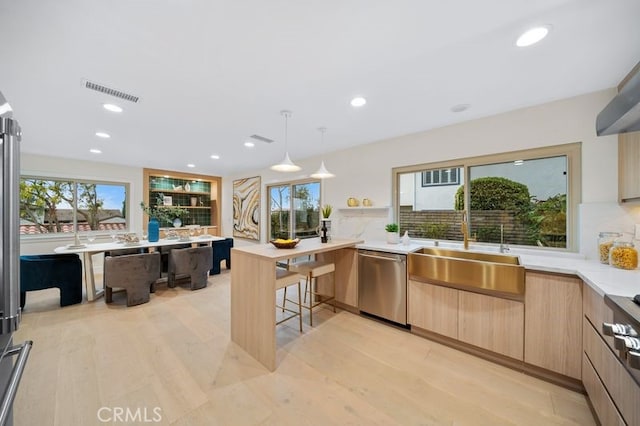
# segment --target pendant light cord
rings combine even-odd
[[[285,118],[285,153],[288,153],[288,118],[291,114],[291,111],[287,110],[282,110],[281,113]]]
[[[321,159],[324,160],[325,149],[324,146],[324,135],[327,129],[323,126],[324,127],[319,127],[318,130],[320,131],[321,135],[321,148],[322,150]]]

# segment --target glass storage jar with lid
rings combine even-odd
[[[598,238],[598,244],[599,258],[601,263],[605,264],[609,264],[609,253],[614,241],[618,238],[622,237],[622,233],[616,232],[600,232]]]
[[[610,258],[609,262],[612,266],[623,269],[636,269],[638,266],[638,253],[632,242],[626,241],[615,241],[610,250]]]

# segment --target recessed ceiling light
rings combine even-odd
[[[469,104],[457,104],[459,105],[454,105],[450,110],[455,113],[461,112],[465,111],[469,109],[471,105]]]
[[[366,100],[365,98],[361,97],[355,97],[350,102],[353,107],[360,107],[365,105],[367,101]]]
[[[110,134],[103,132],[97,132],[94,134],[98,137],[103,138],[109,138],[111,137]]]
[[[189,163],[191,164],[187,164],[187,167],[192,168],[196,167],[194,166],[196,165]]]
[[[524,162],[524,160],[515,160],[514,163],[515,166],[518,166],[523,164]]]
[[[101,150],[97,149],[90,149],[89,151],[94,154],[101,154],[102,152]]]
[[[517,38],[516,45],[519,47],[525,47],[530,46],[537,43],[546,37],[549,31],[549,26],[539,26],[531,29],[525,32]]]
[[[123,111],[123,108],[117,105],[113,104],[103,104],[104,109],[105,109],[109,111],[119,113]]]
[[[252,142],[248,141],[244,143],[244,146],[251,148],[255,146],[256,145]]]
[[[211,154],[210,158],[215,159],[216,159],[216,160],[220,158],[220,156],[218,155],[214,155],[216,154],[212,155]]]

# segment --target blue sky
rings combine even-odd
[[[122,185],[111,185],[97,184],[96,187],[99,198],[103,200],[104,204],[103,209],[122,209],[122,203],[125,198],[125,187]]]

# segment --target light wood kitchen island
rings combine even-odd
[[[231,275],[231,339],[271,371],[276,370],[275,298],[276,262],[278,261],[355,247],[364,241],[355,239],[333,239],[327,243],[321,243],[319,238],[303,239],[294,249],[278,249],[270,244],[264,244],[241,247],[234,247],[231,251],[232,264]],[[352,268],[353,262],[336,262],[336,289],[341,285],[340,277],[353,276],[352,271],[343,270]]]

